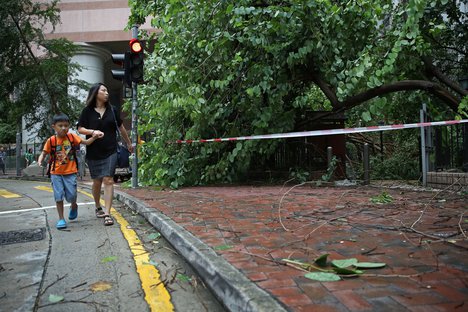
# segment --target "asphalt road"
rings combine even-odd
[[[0,179],[0,311],[211,311],[224,311],[187,264],[155,230],[140,216],[129,210],[118,202],[114,202],[114,217],[117,222],[112,226],[103,226],[103,220],[94,216],[94,204],[87,188],[80,188],[78,193],[79,213],[77,220],[68,222],[67,230],[58,230],[54,227],[58,217],[49,183],[45,182]],[[68,204],[64,210],[68,216]]]

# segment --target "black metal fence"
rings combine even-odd
[[[467,172],[468,170],[468,124],[458,124],[444,127],[435,127],[434,143],[435,163],[435,169],[439,171],[442,170],[458,169]]]

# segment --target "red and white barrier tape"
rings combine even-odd
[[[333,135],[355,133],[373,132],[413,128],[417,128],[434,126],[449,125],[468,123],[468,118],[463,120],[456,120],[432,122],[405,124],[401,124],[381,126],[360,127],[354,128],[319,130],[299,132],[282,133],[274,134],[259,135],[223,138],[206,139],[186,140],[178,140],[170,143],[184,144],[216,142],[236,141],[253,140],[267,139],[282,138],[290,138],[305,137],[318,136]]]

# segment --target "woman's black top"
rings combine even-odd
[[[78,127],[83,127],[87,129],[98,130],[102,131],[105,135],[101,138],[96,140],[91,144],[86,146],[87,149],[86,158],[95,160],[104,159],[108,157],[117,151],[116,119],[119,128],[123,122],[118,115],[115,107],[110,108],[110,104],[108,104],[102,118],[98,112],[92,107],[88,106],[83,109],[78,122]],[[90,138],[92,135],[86,135],[86,138]],[[112,111],[115,113],[113,117]]]

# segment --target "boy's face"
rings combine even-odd
[[[58,137],[65,137],[68,132],[69,128],[69,122],[63,121],[59,121],[52,125],[52,127],[55,131]]]

